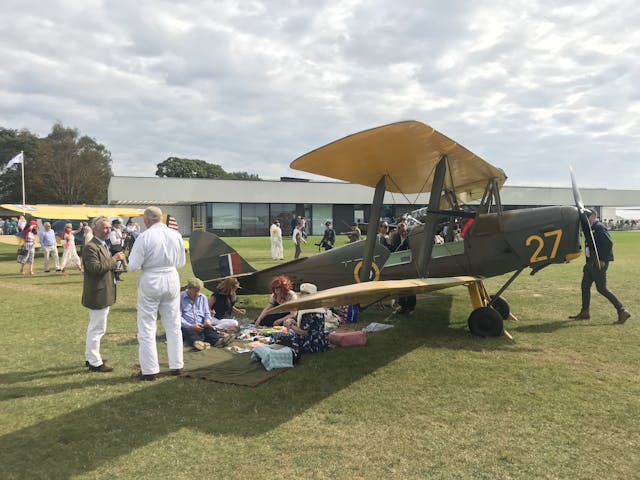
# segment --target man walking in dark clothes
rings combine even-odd
[[[595,281],[597,291],[611,302],[618,314],[617,324],[623,324],[630,318],[631,314],[626,310],[616,296],[607,288],[606,281],[606,276],[609,264],[614,260],[613,251],[613,244],[609,232],[603,224],[597,220],[596,212],[586,209],[585,211],[587,215],[592,229],[596,247],[600,261],[598,266],[595,255],[592,257],[588,247],[585,245],[586,264],[583,268],[583,276],[581,284],[582,296],[582,306],[581,311],[577,314],[568,318],[579,320],[586,320],[590,318],[590,306],[591,286]]]

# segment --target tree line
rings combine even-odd
[[[25,172],[25,193],[27,203],[71,204],[105,204],[107,200],[107,190],[110,179],[113,175],[111,153],[106,147],[89,136],[83,135],[76,129],[55,123],[47,136],[40,137],[26,129],[19,130],[0,127],[0,203],[22,203],[21,165],[5,169],[8,162],[22,150]],[[173,157],[169,157],[157,165],[156,175],[160,177],[260,180],[259,176],[245,172],[227,172],[219,165],[209,163],[203,160]]]

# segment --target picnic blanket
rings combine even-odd
[[[185,373],[183,377],[207,380],[214,382],[254,387],[259,385],[284,372],[289,369],[283,368],[267,371],[260,362],[251,361],[251,353],[237,354],[221,348],[213,348],[199,352],[184,352],[184,364]]]

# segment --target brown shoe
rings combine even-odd
[[[587,311],[582,310],[579,314],[567,317],[570,319],[579,320],[589,320],[590,318],[590,316],[589,311]]]
[[[198,351],[201,351],[206,349],[206,347],[205,343],[208,343],[198,340],[193,343],[193,348]]]
[[[153,381],[155,380],[157,375],[155,374],[143,374],[140,372],[133,374],[130,379],[141,381]]]
[[[619,324],[624,324],[631,316],[631,314],[626,310],[624,309],[620,311],[618,315],[618,320],[614,323]]]
[[[88,370],[91,372],[102,372],[104,373],[113,371],[113,369],[114,368],[106,366],[104,363],[98,366],[96,366],[88,365]]]
[[[171,369],[170,371],[170,375],[175,376],[179,376],[184,374],[184,369],[180,368],[181,369]]]

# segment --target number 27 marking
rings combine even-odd
[[[533,242],[537,242],[537,246],[533,254],[530,259],[530,263],[534,263],[544,261],[548,259],[555,259],[562,235],[562,229],[557,229],[559,230],[549,231],[544,233],[544,238],[538,235],[532,235],[527,238],[525,244],[528,248]],[[555,240],[552,248],[551,255],[548,257],[540,254],[545,245],[545,238],[553,237],[555,235]]]

